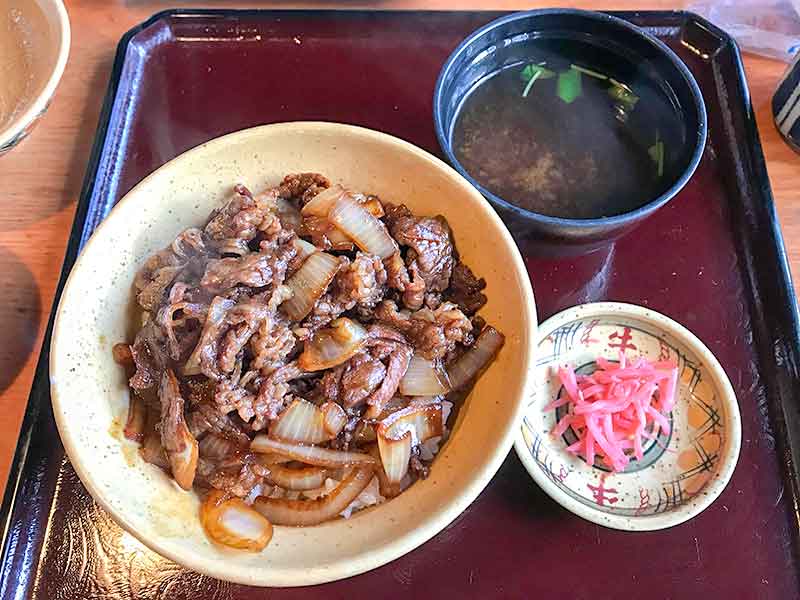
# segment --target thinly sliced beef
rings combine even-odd
[[[262,297],[255,297],[247,301],[238,303],[227,312],[225,321],[230,327],[220,340],[217,364],[219,372],[227,374],[234,370],[236,358],[265,320],[274,314]]]
[[[280,412],[291,399],[291,388],[289,382],[301,376],[303,372],[294,361],[276,370],[262,383],[258,393],[253,402],[252,411],[255,416],[251,424],[252,430],[257,431],[264,429],[269,421],[275,419]]]
[[[164,371],[168,364],[168,353],[164,334],[154,321],[148,320],[137,334],[131,349],[131,353],[136,369],[135,373],[129,382],[132,388],[140,390],[152,388],[158,384]]]
[[[449,227],[444,217],[416,217],[404,205],[396,206],[386,204],[386,221],[392,236],[402,246],[408,247],[406,262],[410,270],[414,265],[429,292],[443,292],[448,287],[453,265],[453,249]]]
[[[335,296],[347,304],[347,311],[357,305],[367,308],[373,307],[383,298],[387,277],[386,271],[380,257],[360,252],[357,252],[355,259],[341,268],[334,279],[333,288]]]
[[[379,257],[358,251],[353,261],[346,260],[334,278],[329,289],[316,303],[310,315],[306,319],[303,324],[309,335],[314,331],[326,325],[346,311],[351,310],[357,307],[361,309],[371,309],[382,299],[386,289],[387,276],[385,267]]]
[[[180,234],[173,242],[170,247],[173,253],[178,257],[182,259],[189,259],[206,255],[208,253],[208,249],[203,238],[203,234],[201,230],[197,228],[188,228]]]
[[[327,400],[340,403],[347,409],[362,404],[378,387],[386,376],[387,369],[381,360],[371,355],[368,350],[354,356],[339,368],[328,371],[323,377],[321,385],[324,396]]]
[[[247,243],[255,238],[259,230],[271,222],[274,208],[274,201],[270,201],[269,195],[260,195],[258,199],[254,198],[247,188],[240,185],[235,188],[234,193],[225,205],[212,213],[204,231],[210,242],[219,252],[242,254],[248,252]]]
[[[407,268],[399,251],[398,251],[384,261],[384,265],[387,275],[387,285],[391,288],[403,292],[409,284],[411,280]]]
[[[246,422],[250,421],[255,414],[254,407],[256,394],[250,392],[243,386],[236,382],[229,379],[224,379],[218,382],[214,398],[217,409],[224,415],[236,411],[241,419]]]
[[[255,239],[258,243],[258,249],[262,252],[273,252],[280,247],[290,243],[296,236],[295,232],[290,228],[284,228],[279,214],[273,214],[262,223],[262,228]],[[286,202],[285,200],[279,199],[275,202]]]
[[[144,310],[151,311],[156,311],[166,299],[169,288],[191,259],[198,257],[205,256],[207,252],[200,230],[194,228],[190,228],[181,233],[170,246],[152,255],[136,275],[134,285],[137,292],[137,301]]]
[[[410,281],[405,287],[402,297],[403,303],[407,308],[414,310],[421,308],[425,299],[426,286],[425,282],[421,275],[416,263],[412,262],[408,269]]]
[[[444,302],[435,311],[426,308],[415,312],[399,311],[395,303],[385,299],[376,309],[375,314],[377,320],[390,326],[403,333],[411,343],[415,350],[430,360],[443,358],[451,352],[457,343],[472,344],[472,323],[458,308],[455,304]]]
[[[157,309],[166,296],[166,291],[178,275],[182,269],[182,265],[175,266],[163,266],[154,271],[145,285],[140,290],[137,296],[137,301],[142,308],[149,311],[153,311]]]
[[[330,187],[331,183],[326,177],[318,173],[299,173],[286,175],[279,186],[278,191],[280,197],[288,199],[300,199],[304,205],[318,193],[324,189]]]
[[[342,403],[348,407],[354,406],[366,400],[378,387],[385,380],[387,373],[387,369],[381,361],[365,353],[360,361],[355,361],[349,370],[343,374],[341,381],[342,391]]]
[[[253,356],[249,366],[253,369],[262,369],[270,372],[282,364],[292,351],[298,340],[290,328],[288,319],[281,312],[273,311],[262,321],[258,329],[250,340],[250,350]]]
[[[200,338],[194,350],[184,366],[183,371],[184,375],[195,375],[201,373],[212,379],[217,379],[221,376],[217,363],[220,340],[225,331],[225,318],[228,311],[235,305],[235,301],[218,296],[214,298],[210,305]]]
[[[231,257],[213,260],[209,261],[200,283],[203,288],[213,294],[218,294],[237,285],[243,285],[254,288],[266,287],[274,282],[283,283],[289,263],[296,253],[296,249],[290,244],[286,244],[270,252],[249,254],[238,258]]]
[[[273,293],[262,293],[238,302],[228,298],[215,297],[210,306],[200,338],[194,350],[184,366],[184,375],[192,375],[201,373],[214,380],[218,380],[234,370],[237,359],[254,336],[259,336],[256,340],[257,347],[270,331],[263,329],[273,323],[280,323],[281,317],[277,316],[277,307],[286,297],[289,288],[280,285]],[[283,352],[287,354],[292,349],[285,346],[281,348],[272,348],[272,356],[279,358]],[[287,346],[290,342],[284,332],[277,332],[279,340],[284,341]]]
[[[306,317],[301,326],[297,331],[301,339],[308,339],[317,330],[325,326],[338,317],[346,310],[346,304],[335,298],[331,292],[325,292],[315,304],[310,314]]]
[[[186,419],[189,430],[197,440],[207,434],[212,433],[245,443],[249,443],[249,438],[244,428],[231,416],[220,412],[217,407],[209,403],[203,403],[192,408],[188,413]]]
[[[228,465],[218,466],[207,477],[207,481],[212,487],[242,498],[248,497],[254,489],[264,485],[265,479],[269,474],[269,468],[257,462],[257,457],[246,455],[236,461],[228,461]]]
[[[186,357],[199,340],[200,325],[204,320],[208,310],[208,305],[181,301],[168,304],[159,310],[155,321],[162,329],[166,336],[169,355],[173,361],[179,361],[182,357]]]
[[[365,350],[355,355],[342,365],[327,372],[322,379],[319,387],[326,400],[336,402],[351,410],[365,403],[369,405],[374,413],[378,414],[382,408],[396,393],[400,381],[405,374],[412,354],[412,348],[405,343],[403,336],[391,328],[380,325],[372,325],[369,330],[370,337]]]
[[[487,302],[487,297],[482,292],[486,286],[486,281],[482,278],[477,278],[466,264],[459,262],[455,266],[451,277],[450,286],[445,295],[446,299],[457,304],[464,314],[470,316],[476,313]]]
[[[384,344],[390,345],[391,350],[388,356],[388,363],[385,376],[382,381],[379,387],[367,397],[366,401],[370,408],[370,412],[376,416],[380,413],[386,403],[390,401],[398,389],[400,381],[406,373],[413,352],[411,347],[395,342],[384,342]]]

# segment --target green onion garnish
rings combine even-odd
[[[560,99],[569,105],[582,94],[581,71],[570,69],[559,74],[557,84],[557,94]]]
[[[589,76],[603,80],[607,80],[609,77],[600,73],[578,65],[571,64],[571,68],[576,70]]]
[[[522,97],[525,98],[527,97],[532,87],[535,82],[541,75],[541,71],[537,71],[530,79],[526,85],[522,94]]]
[[[539,79],[548,79],[555,76],[554,72],[541,66],[545,63],[541,63],[539,64],[528,64],[521,70],[520,74],[521,80],[528,82],[536,75]]]
[[[634,108],[639,99],[627,86],[618,82],[612,78],[608,78],[612,85],[608,90],[609,95],[616,100],[622,103],[629,111]]]
[[[656,142],[648,148],[648,154],[652,160],[657,164],[657,173],[659,177],[663,176],[664,159],[665,153],[664,143],[660,138],[658,129],[656,132]]]

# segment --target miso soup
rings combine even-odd
[[[671,186],[685,157],[680,156],[687,146],[684,124],[671,93],[648,75],[647,66],[630,63],[618,55],[578,40],[544,39],[527,44],[524,61],[517,60],[480,82],[462,101],[452,134],[453,149],[458,160],[479,184],[499,197],[528,210],[555,217],[587,219],[622,214],[650,202]]]

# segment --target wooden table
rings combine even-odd
[[[34,132],[21,146],[0,160],[0,201],[5,209],[0,214],[0,391],[0,487],[5,485],[57,281],[116,46],[124,32],[157,11],[187,3],[146,0],[67,0],[72,27],[72,49],[67,69],[50,110]],[[749,55],[745,56],[745,63],[773,188],[795,278],[800,272],[800,158],[785,145],[773,126],[769,103],[776,84],[786,64]],[[450,3],[445,0],[407,1],[387,0],[370,5],[377,8],[428,8],[515,9],[554,5],[546,1],[494,3],[468,0]],[[581,8],[608,9],[659,9],[684,8],[689,2],[662,0],[576,0],[572,5]],[[358,2],[312,2],[314,8],[363,7]],[[201,2],[203,6],[242,7],[238,2]],[[295,7],[279,0],[255,6],[279,8]]]

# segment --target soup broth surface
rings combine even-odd
[[[612,53],[578,40],[551,40],[532,41],[525,50],[525,61],[515,61],[475,86],[460,105],[452,136],[456,158],[480,185],[501,198],[526,209],[549,216],[585,219],[612,216],[640,207],[663,193],[675,181],[681,161],[678,153],[685,147],[686,135],[680,115],[670,95],[643,72],[646,66],[636,65]]]

